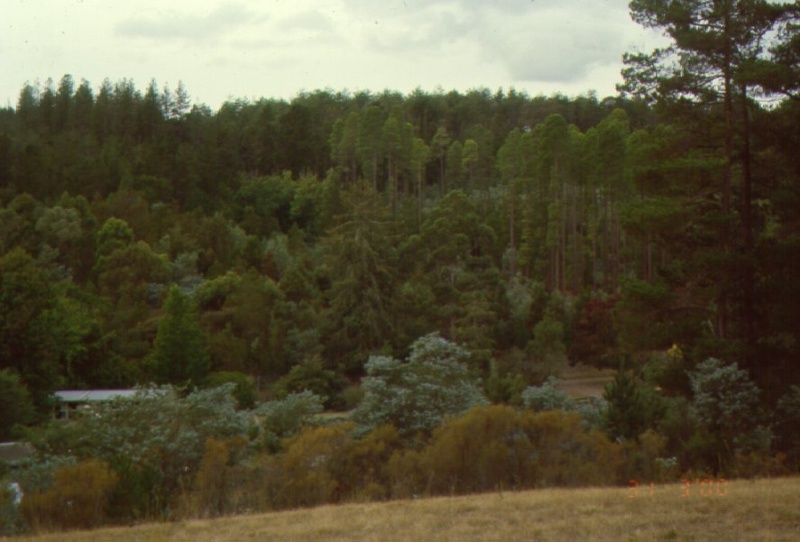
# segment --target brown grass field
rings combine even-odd
[[[366,504],[351,504],[247,516],[157,524],[82,532],[57,533],[16,539],[39,542],[150,542],[173,541],[197,542],[260,541],[459,541],[633,541],[644,540],[800,541],[800,477],[706,485],[693,484],[688,489],[680,484],[633,488],[557,489]]]

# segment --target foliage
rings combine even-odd
[[[257,397],[257,391],[251,378],[247,375],[239,372],[229,371],[220,371],[211,373],[207,376],[203,383],[203,388],[216,388],[226,384],[231,383],[235,385],[233,389],[232,393],[236,400],[238,410],[245,410],[252,409],[255,405]]]
[[[202,333],[197,320],[197,314],[191,299],[174,285],[169,291],[164,306],[165,314],[159,325],[154,344],[153,359],[155,373],[159,383],[199,385],[207,375],[209,368],[209,359]]]
[[[316,357],[296,365],[284,376],[276,382],[275,388],[280,396],[286,396],[291,393],[297,393],[309,391],[323,399],[324,406],[329,409],[338,406],[338,395],[343,387],[345,381],[333,371],[324,368],[320,359]]]
[[[526,408],[537,412],[541,412],[557,410],[565,412],[574,412],[579,414],[587,425],[594,428],[600,427],[608,409],[607,403],[599,401],[585,401],[579,402],[569,399],[567,395],[556,388],[557,380],[551,376],[539,387],[531,386],[524,389],[521,395],[522,405]]]
[[[86,529],[99,526],[108,521],[111,497],[119,481],[118,475],[104,462],[94,459],[90,459],[73,466],[62,466],[55,471],[53,485],[49,490],[41,493],[28,493],[24,496],[21,506],[21,511],[28,525],[35,530],[45,530]]]
[[[800,386],[791,386],[789,392],[779,399],[776,410],[776,433],[778,437],[778,444],[780,448],[790,454],[796,464],[800,459],[800,429],[796,422],[800,413]]]
[[[765,422],[760,405],[759,390],[749,378],[747,372],[738,368],[736,364],[725,364],[714,358],[709,358],[698,365],[689,375],[693,394],[690,413],[706,432],[707,436],[719,443],[718,454],[730,459],[736,451],[748,451],[757,449],[764,444],[764,433],[758,429]],[[767,435],[767,447],[769,442]]]
[[[524,377],[518,373],[508,373],[501,375],[497,368],[497,364],[492,364],[491,373],[484,383],[484,389],[487,397],[492,403],[496,404],[501,403],[505,404],[518,405],[523,403],[522,394],[527,386]]]
[[[262,437],[264,445],[270,450],[277,451],[282,447],[281,440],[298,432],[304,424],[308,423],[313,416],[323,411],[322,398],[306,390],[299,393],[290,393],[285,398],[264,403],[257,408],[256,414],[262,418]]]
[[[527,408],[536,411],[563,410],[567,411],[572,409],[571,402],[565,393],[556,389],[557,380],[550,375],[541,386],[537,387],[532,386],[525,389],[522,394],[522,404]]]
[[[430,474],[432,493],[469,493],[507,488],[517,489],[555,485],[578,485],[611,483],[616,480],[616,467],[620,464],[619,449],[600,433],[585,431],[577,415],[556,411],[537,413],[518,411],[506,406],[488,406],[474,409],[462,417],[452,420],[436,431],[429,447],[425,449],[423,463]]]
[[[166,513],[181,484],[192,480],[202,458],[206,439],[247,435],[251,423],[247,414],[236,410],[236,401],[232,395],[233,383],[216,388],[197,391],[182,399],[173,388],[167,387],[140,389],[133,398],[117,398],[110,402],[94,404],[91,413],[70,424],[64,425],[55,424],[34,437],[34,442],[41,452],[50,455],[69,454],[81,459],[95,459],[106,461],[121,479],[114,496],[115,514],[124,517],[158,517]]]
[[[26,529],[22,515],[19,509],[18,492],[3,480],[2,485],[0,485],[0,536],[7,537],[23,533]]]
[[[360,438],[353,439],[336,462],[335,473],[338,485],[337,492],[339,499],[346,501],[365,501],[384,500],[390,496],[391,481],[389,468],[391,457],[403,448],[403,441],[397,429],[391,425],[382,425]]]
[[[639,382],[630,371],[620,369],[617,373],[616,378],[605,386],[604,398],[607,402],[605,421],[606,430],[613,438],[624,439],[635,439],[647,429],[654,428],[663,414],[664,408],[660,398],[650,387]]]
[[[5,440],[12,436],[14,427],[18,425],[25,425],[33,421],[35,410],[29,390],[15,371],[5,369],[0,371],[0,440]]]
[[[371,429],[390,422],[405,436],[417,433],[429,433],[441,424],[446,417],[463,413],[471,408],[487,402],[475,380],[470,375],[464,363],[469,356],[467,351],[435,334],[430,334],[415,341],[407,360],[403,362],[384,356],[371,356],[365,367],[367,375],[361,382],[365,393],[363,400],[352,416],[364,429]]]
[[[339,456],[348,445],[350,438],[347,427],[342,425],[335,426],[315,427],[306,428],[286,443],[286,451],[281,460],[281,464],[286,480],[286,487],[282,497],[283,505],[290,507],[319,505],[331,501],[338,487],[334,474],[334,465]]]
[[[529,352],[539,366],[542,375],[553,376],[557,374],[565,367],[567,360],[564,342],[564,324],[548,314],[535,325],[533,331],[533,338],[528,347]]]

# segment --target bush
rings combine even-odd
[[[238,410],[252,409],[255,404],[257,394],[255,385],[250,377],[243,373],[235,371],[220,371],[209,374],[204,383],[204,388],[215,388],[230,383],[235,385],[232,391],[237,403]]]
[[[245,444],[244,439],[234,439],[224,440],[209,438],[205,444],[205,451],[195,479],[194,490],[188,504],[190,508],[186,515],[196,517],[215,517],[234,512],[235,508],[230,498],[230,484],[233,452]]]
[[[285,482],[285,487],[278,502],[284,507],[311,506],[333,502],[337,494],[339,485],[334,474],[335,466],[350,443],[349,428],[348,424],[323,427],[312,427],[306,428],[286,443],[286,451],[281,460]]]
[[[18,494],[11,487],[5,479],[0,480],[0,540],[7,536],[11,536],[19,534],[25,531],[24,521],[19,509],[19,505],[16,501]]]
[[[439,494],[451,492],[456,493],[479,492],[503,488],[510,489],[532,487],[534,482],[533,459],[535,448],[524,428],[525,415],[508,406],[492,406],[474,409],[462,417],[453,420],[436,431],[432,441],[424,453],[425,465],[430,473],[431,491]]]
[[[429,433],[443,422],[446,416],[459,415],[473,407],[487,403],[477,382],[472,379],[464,362],[469,356],[468,352],[434,333],[417,340],[411,347],[411,351],[406,363],[384,356],[371,356],[365,366],[367,375],[362,381],[364,399],[352,416],[364,429],[370,430],[388,422],[394,425],[403,436],[419,433]]]
[[[35,530],[49,530],[79,528],[91,528],[102,524],[107,520],[111,494],[119,482],[118,476],[112,471],[107,463],[96,460],[88,460],[77,465],[60,467],[55,473],[55,480],[50,490],[42,493],[30,493],[25,495],[21,504],[21,511],[28,525]]]
[[[779,399],[776,410],[776,431],[778,439],[778,447],[786,454],[790,464],[796,471],[800,470],[800,425],[797,420],[800,420],[800,386],[791,386],[789,392]]]
[[[548,377],[546,381],[539,387],[530,386],[521,392],[521,400],[524,407],[537,412],[556,410],[579,413],[587,427],[599,427],[605,415],[606,407],[606,401],[592,398],[586,401],[578,402],[569,399],[567,395],[556,388],[556,378]]]
[[[568,411],[573,410],[574,404],[569,399],[565,393],[556,389],[556,379],[551,376],[546,379],[542,386],[538,387],[531,386],[526,388],[521,395],[522,402],[525,408],[539,412],[543,411],[558,410]]]
[[[709,467],[716,471],[726,471],[735,465],[734,456],[756,452],[768,453],[772,434],[761,425],[765,420],[760,407],[759,390],[754,383],[750,381],[746,371],[738,369],[737,364],[725,365],[715,358],[710,358],[699,364],[689,375],[694,396],[690,405],[690,413],[699,425],[694,440],[694,448]]]
[[[361,438],[353,441],[344,452],[335,470],[340,499],[350,501],[367,501],[380,500],[388,498],[391,484],[388,469],[389,462],[394,452],[400,449],[401,445],[400,436],[396,428],[390,425],[382,425]]]
[[[294,366],[284,377],[276,381],[275,388],[279,396],[284,397],[292,393],[297,393],[309,391],[322,398],[325,408],[331,409],[340,406],[339,394],[346,384],[346,380],[338,375],[333,371],[324,368],[320,359],[316,357]]]
[[[278,452],[282,446],[281,439],[297,433],[304,424],[308,423],[311,417],[323,411],[322,399],[308,390],[301,393],[293,393],[280,400],[268,402],[262,405],[256,410],[256,414],[262,418],[262,443],[269,451]]]
[[[430,445],[424,450],[422,464],[430,481],[430,491],[440,494],[489,491],[501,488],[518,489],[534,487],[612,484],[617,480],[617,470],[621,463],[620,449],[598,431],[586,431],[577,414],[558,411],[538,413],[519,411],[507,406],[488,406],[474,409],[462,417],[453,420],[436,431]]]
[[[39,436],[38,448],[48,455],[72,455],[80,459],[94,458],[105,461],[116,471],[122,482],[114,496],[114,508],[121,517],[162,517],[168,513],[181,488],[189,487],[204,455],[206,439],[211,438],[243,437],[248,434],[251,422],[248,413],[236,411],[236,402],[232,395],[233,385],[229,384],[216,388],[197,391],[182,399],[171,387],[144,389],[131,398],[120,398],[93,406],[91,413],[68,425],[54,424]]]
[[[397,499],[409,499],[428,492],[428,478],[427,470],[423,463],[423,456],[420,451],[412,449],[402,449],[394,452],[391,457],[387,467],[391,497]]]

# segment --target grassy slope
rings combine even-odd
[[[88,542],[112,540],[116,542],[150,542],[171,541],[204,542],[253,540],[310,541],[464,541],[667,540],[800,540],[800,478],[730,482],[725,495],[701,496],[697,486],[692,487],[688,497],[682,497],[681,485],[658,486],[651,497],[648,489],[641,489],[637,497],[627,488],[569,490],[559,489],[371,504],[353,504],[207,521],[193,521],[84,532],[65,533],[22,539],[35,541]]]

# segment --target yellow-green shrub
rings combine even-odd
[[[427,492],[428,469],[423,464],[423,457],[421,452],[413,449],[395,451],[390,458],[387,470],[391,497],[398,499],[408,499]]]
[[[334,426],[316,427],[308,427],[287,442],[286,449],[281,461],[285,483],[285,487],[282,494],[278,496],[278,505],[287,507],[310,506],[332,502],[336,497],[338,485],[333,472],[336,464],[340,459],[343,451],[350,443],[351,438],[349,432],[352,427],[349,423]]]
[[[423,465],[430,475],[430,490],[434,493],[460,493],[485,491],[498,488],[528,487],[532,482],[530,470],[533,446],[524,430],[524,419],[527,414],[506,406],[496,405],[473,409],[462,417],[453,420],[437,430],[430,445],[425,449]]]
[[[614,483],[621,458],[619,447],[612,443],[601,432],[585,430],[579,415],[557,411],[538,413],[519,411],[507,406],[489,406],[474,409],[465,415],[449,422],[435,432],[432,442],[423,452],[422,467],[430,482],[429,488],[432,493],[461,493],[487,491],[502,488],[519,488],[553,486],[597,485]]]
[[[96,460],[88,460],[73,466],[62,466],[55,471],[53,486],[47,492],[26,494],[21,504],[21,509],[23,516],[30,527],[36,530],[45,530],[75,528],[91,528],[106,522],[110,497],[118,482],[118,477],[114,471],[110,469],[107,463]]]
[[[526,414],[525,431],[529,436],[535,449],[533,463],[535,487],[603,485],[615,483],[617,479],[617,472],[622,460],[621,450],[618,445],[611,442],[605,434],[596,430],[586,431],[578,414],[559,411]]]
[[[361,439],[354,440],[344,449],[335,469],[335,473],[338,484],[338,492],[342,500],[368,501],[381,500],[389,497],[390,483],[388,469],[389,461],[393,454],[401,445],[401,439],[398,430],[391,424],[379,426]]]

